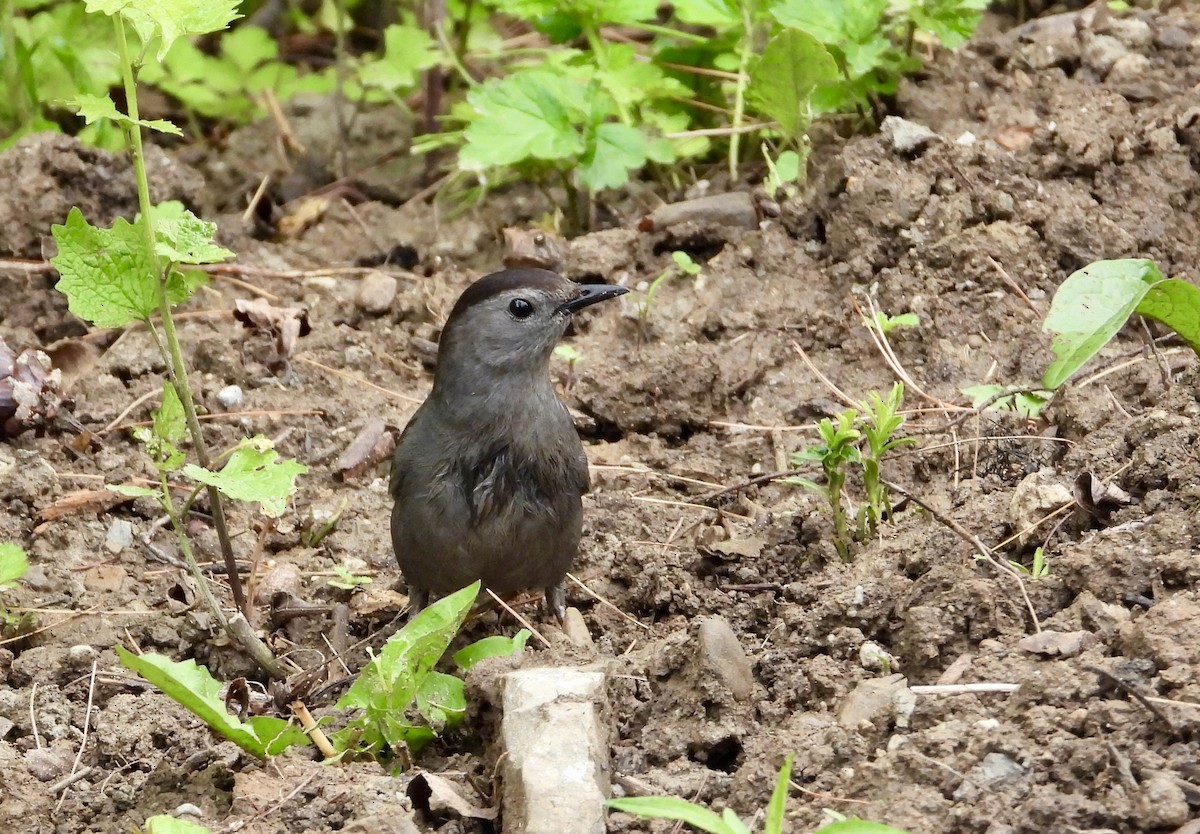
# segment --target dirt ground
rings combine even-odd
[[[583,543],[569,594],[595,642],[591,649],[530,647],[521,663],[604,663],[610,672],[614,791],[670,794],[749,816],[764,807],[785,754],[795,753],[788,831],[814,830],[827,808],[928,834],[1045,832],[1195,832],[1200,810],[1200,374],[1194,354],[1170,339],[1149,350],[1144,327],[1134,322],[1055,399],[1040,421],[945,410],[970,384],[1035,384],[1051,358],[1041,324],[1058,283],[1096,258],[1150,257],[1170,276],[1200,281],[1200,14],[1186,8],[1081,24],[1077,15],[981,35],[903,87],[895,112],[937,134],[912,148],[886,135],[820,142],[808,186],[751,230],[698,222],[654,232],[634,232],[646,204],[612,205],[618,228],[573,241],[563,269],[637,287],[665,270],[676,248],[704,262],[699,277],[670,279],[659,291],[640,339],[635,293],[586,313],[568,340],[583,354],[572,369],[554,360],[594,465]],[[40,634],[0,647],[0,831],[125,833],[148,816],[191,804],[213,831],[493,832],[497,825],[410,798],[410,774],[393,779],[370,763],[327,768],[302,751],[259,764],[119,668],[113,644],[199,659],[225,681],[252,670],[214,634],[184,572],[154,556],[175,552],[152,506],[139,502],[58,515],[53,510],[74,493],[146,475],[147,463],[123,425],[147,417],[164,372],[145,331],[88,335],[44,275],[7,271],[0,334],[13,347],[83,343],[68,373],[78,421],[101,434],[102,446],[74,453],[61,432],[0,443],[0,538],[25,545],[33,568],[4,604],[39,609]],[[240,558],[258,557],[259,588],[291,579],[301,597],[324,604],[349,600],[352,638],[381,630],[402,607],[387,531],[386,465],[342,480],[334,462],[372,419],[401,427],[431,383],[418,339],[434,339],[451,302],[469,281],[501,264],[501,228],[533,224],[548,207],[534,192],[504,192],[457,216],[409,198],[421,187],[410,177],[364,200],[335,198],[312,226],[292,239],[258,239],[240,215],[272,155],[269,125],[236,132],[221,154],[181,147],[151,156],[161,193],[204,209],[242,265],[270,272],[216,278],[189,303],[181,328],[206,410],[249,413],[208,423],[214,447],[260,431],[309,467],[291,512],[271,527],[241,507],[231,513]],[[871,302],[888,314],[917,313],[920,326],[891,332],[895,360],[911,378],[905,402],[918,446],[897,450],[884,473],[937,513],[908,500],[847,565],[836,558],[827,513],[814,495],[778,482],[712,494],[788,466],[788,455],[812,441],[811,422],[842,407],[797,351],[845,394],[885,391],[897,377],[854,311]],[[10,258],[46,256],[50,225],[81,203],[94,223],[131,208],[132,184],[119,163],[62,138],[35,137],[1,156],[0,239]],[[426,752],[417,764],[451,778],[479,806],[495,799],[494,667],[470,678],[471,721]],[[233,302],[267,292],[273,305],[306,307],[312,327],[283,371],[268,368],[271,341],[233,321]],[[326,615],[272,628],[258,603],[273,648],[312,668],[328,656]],[[1021,582],[984,560],[946,520],[1024,565],[1044,546],[1049,575]],[[1091,514],[1071,505],[1076,482],[1086,476],[1118,486],[1130,500]],[[716,617],[733,629],[749,665],[708,656],[696,633]],[[346,504],[341,526],[316,549],[300,543],[305,517]],[[375,581],[355,595],[328,586],[335,566],[349,564]],[[1016,688],[934,695],[908,686],[1015,683]],[[612,814],[609,830],[667,832],[672,826]],[[469,627],[470,638],[518,626],[488,613]],[[885,670],[859,660],[867,640],[894,656]],[[317,108],[292,111],[300,132],[328,123]],[[193,529],[207,561],[218,551],[203,519]],[[334,273],[393,253],[404,265]],[[122,548],[113,523],[132,522],[133,543]],[[231,384],[244,396],[230,408],[217,395]]]

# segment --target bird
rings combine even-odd
[[[549,373],[550,357],[574,314],[591,305],[626,293],[625,286],[599,283],[576,283],[546,269],[511,268],[479,278],[462,292],[443,327],[431,391],[399,436],[392,462],[389,492],[394,499],[390,531],[397,560],[409,590],[410,610],[415,613],[427,606],[431,593],[446,594],[478,581],[498,595],[508,596],[527,589],[544,589],[546,604],[561,625],[567,612],[564,580],[576,556],[582,532],[582,497],[590,487],[587,459],[570,414],[555,392]]]

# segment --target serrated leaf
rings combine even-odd
[[[156,37],[160,37],[157,59],[161,62],[177,38],[185,36],[206,34],[227,28],[230,22],[242,16],[236,12],[241,0],[85,0],[88,13],[100,12],[109,15],[119,14],[133,26],[144,44],[148,44]]]
[[[364,65],[358,73],[360,82],[365,86],[391,90],[409,89],[416,85],[420,71],[438,64],[440,59],[433,40],[423,29],[413,26],[393,24],[386,29],[384,35],[385,48],[383,56]]]
[[[263,513],[270,517],[278,517],[285,511],[287,501],[295,490],[295,478],[309,471],[307,467],[291,459],[280,460],[278,454],[270,445],[270,440],[257,435],[235,450],[218,473],[193,464],[183,466],[183,473],[194,480],[214,487],[231,499],[258,503]]]
[[[1092,357],[1118,332],[1154,285],[1162,281],[1163,277],[1153,262],[1145,259],[1119,259],[1098,261],[1078,270],[1066,279],[1056,292],[1043,327],[1044,331],[1055,333],[1051,348],[1057,358],[1049,366],[1043,378],[1043,386],[1052,390],[1058,388]]]
[[[748,101],[761,113],[775,120],[790,139],[800,140],[811,122],[812,116],[811,96],[818,85],[836,80],[839,75],[837,64],[827,50],[811,35],[797,29],[786,29],[769,40],[761,56],[752,66],[750,84],[747,91]]]
[[[186,431],[184,410],[174,385],[169,380],[164,383],[160,406],[154,410],[152,417],[152,431],[155,437],[176,444],[182,440]]]
[[[516,164],[530,159],[557,160],[577,157],[584,152],[584,140],[574,124],[582,119],[578,106],[587,96],[587,87],[555,71],[534,69],[516,72],[501,79],[493,79],[471,90],[467,98],[475,113],[474,119],[465,130],[466,143],[459,153],[459,166],[465,170],[483,170],[491,167]],[[570,105],[576,103],[574,115]]]
[[[782,25],[803,30],[824,44],[836,45],[848,42],[865,42],[881,36],[881,22],[888,5],[888,0],[856,0],[852,3],[841,0],[784,0],[771,7],[770,12]]]
[[[234,256],[234,252],[213,243],[217,229],[216,224],[199,219],[178,201],[167,201],[153,207],[152,212],[154,220],[157,254],[173,263],[194,264],[218,263]],[[172,298],[175,303],[181,300]]]
[[[141,228],[119,217],[110,230],[89,225],[78,208],[72,208],[64,225],[56,225],[51,228],[60,253],[50,260],[61,276],[55,288],[67,296],[71,312],[98,327],[107,328],[121,327],[135,320],[146,320],[158,307],[158,278],[153,274]]]
[[[274,60],[278,54],[278,44],[265,29],[259,26],[242,24],[220,38],[220,51],[223,57],[244,73],[248,73],[263,63]]]
[[[630,797],[607,800],[608,807],[645,818],[678,820],[710,834],[737,834],[737,829],[731,828],[726,820],[709,810],[677,797]]]
[[[594,192],[607,188],[616,188],[628,183],[630,170],[642,167],[646,161],[647,143],[644,135],[637,128],[613,122],[598,125],[594,133],[594,143],[581,158],[576,172],[579,180],[585,187]]]
[[[960,45],[974,33],[988,4],[988,0],[924,0],[912,7],[911,14],[912,21],[921,29],[930,32],[948,49],[954,49]]]
[[[0,589],[10,587],[25,574],[28,569],[28,562],[25,552],[22,547],[12,542],[0,543]]]
[[[1136,308],[1136,312],[1159,321],[1173,330],[1200,356],[1200,288],[1186,281],[1178,279],[1168,279],[1156,283],[1151,287]]]
[[[79,115],[89,124],[104,119],[119,123],[137,125],[161,132],[182,136],[182,131],[171,122],[159,119],[154,120],[134,119],[119,111],[108,95],[80,94],[66,101],[68,105],[76,107]]]
[[[462,671],[467,671],[477,663],[486,658],[512,656],[522,652],[531,634],[528,629],[522,628],[512,638],[502,635],[493,635],[479,640],[461,649],[453,655],[454,662]]]
[[[280,718],[269,716],[254,716],[244,723],[228,712],[220,696],[221,686],[204,667],[200,666],[193,660],[178,662],[154,653],[135,655],[117,645],[115,649],[122,664],[154,685],[170,698],[189,710],[214,730],[259,758],[278,754],[291,745],[308,743],[307,737],[301,729]]]

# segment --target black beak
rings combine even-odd
[[[565,313],[573,313],[598,302],[617,297],[628,292],[627,288],[622,286],[609,284],[579,284],[580,295],[574,299],[561,304],[558,308],[558,312]]]

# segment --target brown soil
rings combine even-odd
[[[1171,831],[1200,815],[1200,374],[1193,354],[1172,343],[1151,354],[1141,324],[1131,323],[1035,424],[988,412],[894,453],[886,475],[1007,558],[1025,563],[1044,545],[1050,575],[1020,587],[932,514],[905,501],[877,538],[859,543],[848,565],[836,559],[826,510],[812,494],[780,483],[751,487],[706,505],[706,495],[780,468],[812,438],[811,421],[839,408],[795,348],[850,397],[889,388],[895,377],[853,307],[919,314],[920,327],[892,331],[891,346],[909,376],[910,429],[945,427],[965,385],[1038,381],[1051,356],[1040,325],[1057,284],[1096,258],[1151,257],[1172,277],[1200,279],[1200,15],[1185,8],[1087,27],[1043,26],[978,38],[904,87],[896,111],[940,137],[904,154],[882,135],[821,146],[809,186],[753,231],[697,225],[640,234],[629,206],[621,230],[573,242],[565,269],[638,285],[657,276],[680,247],[706,262],[700,278],[671,280],[658,291],[642,341],[633,295],[584,317],[571,341],[583,353],[564,398],[583,415],[594,481],[576,573],[607,605],[569,585],[596,651],[530,648],[523,663],[608,662],[616,790],[672,794],[748,816],[764,806],[785,753],[796,753],[787,830],[812,831],[828,808],[921,832]],[[174,553],[152,506],[139,502],[42,521],[39,515],[77,491],[145,475],[148,465],[126,431],[111,431],[100,447],[77,455],[59,433],[0,443],[0,538],[24,544],[33,569],[4,603],[41,609],[42,633],[0,650],[0,831],[125,832],[149,816],[191,802],[214,831],[406,831],[408,775],[394,781],[371,763],[327,768],[301,752],[261,765],[119,669],[114,644],[197,658],[225,680],[252,670],[215,635],[184,574],[138,543],[113,556],[103,545],[112,522],[126,519],[161,552]],[[228,312],[248,288],[220,277],[197,295],[181,325],[201,402],[214,413],[221,388],[241,385],[247,416],[209,423],[215,447],[259,431],[310,467],[291,513],[270,529],[242,507],[231,518],[244,559],[261,543],[260,573],[296,566],[304,596],[322,603],[350,598],[327,584],[334,566],[353,560],[376,581],[350,600],[353,634],[376,632],[398,611],[383,465],[342,483],[333,462],[372,418],[401,427],[431,380],[412,338],[433,339],[453,299],[471,279],[500,265],[500,228],[530,222],[548,207],[523,191],[501,196],[445,222],[425,204],[332,201],[316,224],[292,240],[256,240],[240,221],[244,184],[253,192],[265,157],[260,129],[220,158],[158,155],[162,194],[210,208],[241,265],[304,271],[403,250],[416,262],[380,269],[399,278],[399,293],[380,315],[363,310],[357,275],[244,278],[285,305],[306,306],[313,328],[284,372],[269,370],[271,340],[247,334]],[[39,258],[68,205],[87,203],[93,223],[130,209],[128,183],[107,173],[113,161],[61,138],[38,137],[0,158],[12,187],[0,200],[8,254]],[[145,331],[103,337],[71,387],[79,422],[97,431],[162,382],[163,367]],[[475,677],[471,729],[444,737],[418,764],[456,779],[476,803],[488,804],[495,758],[490,679]],[[0,335],[18,349],[85,334],[45,276],[11,277]],[[696,647],[699,622],[712,616],[731,624],[752,666],[749,694]],[[1035,525],[1084,474],[1119,485],[1133,500],[1098,518],[1076,509]],[[319,666],[329,621],[318,617],[270,634],[273,646],[307,666]],[[909,683],[1012,683],[1017,691],[908,697],[893,673]],[[347,503],[339,529],[315,550],[300,544],[302,518]],[[442,811],[417,817],[419,831],[489,832],[492,824]],[[1042,654],[1021,640],[1038,631],[1089,634]],[[53,794],[78,753],[90,701],[85,777]],[[859,649],[869,639],[895,657],[887,670],[864,668]],[[611,831],[664,831],[670,826],[613,814]],[[471,627],[471,636],[517,628],[489,613]],[[203,557],[215,558],[215,536],[202,520],[194,526]],[[146,418],[148,402],[123,420]]]

